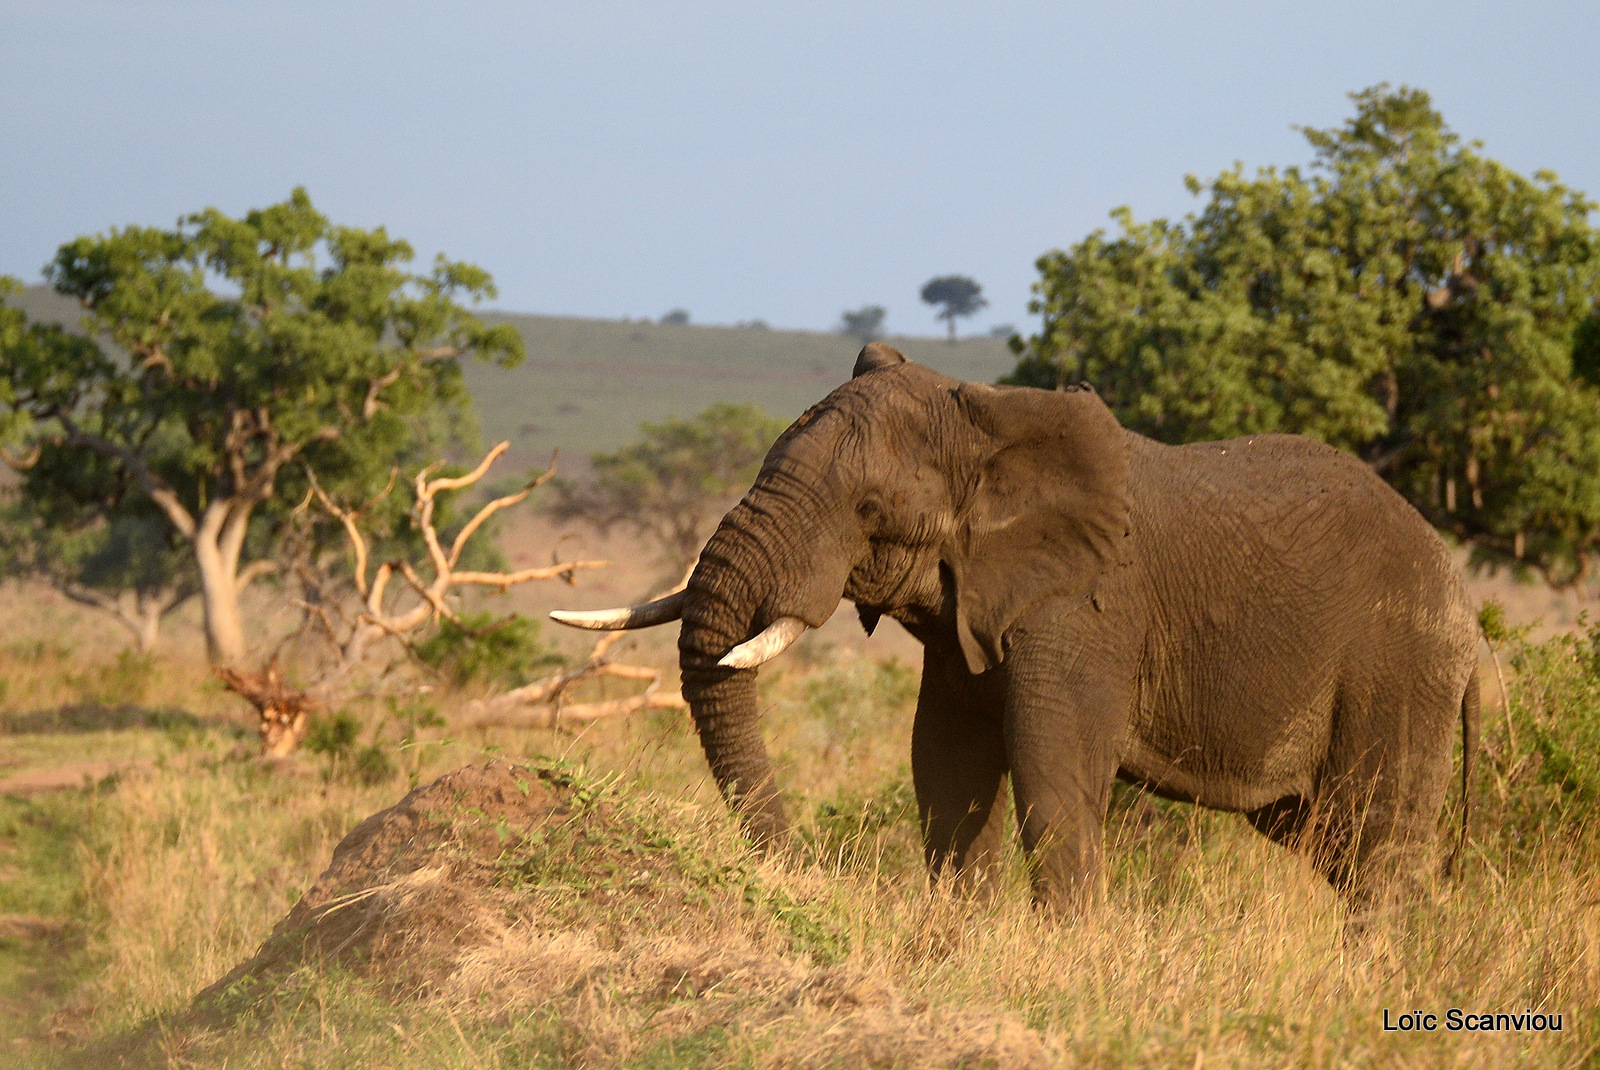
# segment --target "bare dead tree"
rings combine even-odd
[[[224,685],[250,702],[259,715],[263,755],[282,757],[295,749],[303,739],[311,713],[353,697],[370,653],[382,641],[393,638],[408,655],[418,634],[443,619],[461,623],[451,597],[462,588],[508,589],[525,583],[557,578],[572,582],[577,571],[607,567],[606,561],[573,560],[514,571],[462,570],[459,566],[468,543],[494,514],[521,502],[555,475],[555,464],[517,492],[490,500],[469,519],[446,548],[434,520],[438,494],[473,486],[510,447],[504,442],[494,447],[470,473],[455,477],[434,477],[440,464],[429,465],[414,476],[412,514],[428,555],[421,569],[403,557],[385,561],[369,574],[369,541],[362,529],[362,516],[392,490],[395,480],[381,494],[358,507],[346,507],[333,500],[308,469],[309,490],[305,507],[313,501],[342,525],[353,559],[352,577],[359,607],[351,611],[338,596],[320,596],[301,605],[309,624],[319,629],[337,651],[334,663],[322,677],[302,690],[286,687],[277,669],[276,652],[262,671],[218,670]],[[537,727],[592,720],[648,708],[684,706],[679,693],[661,691],[659,670],[615,662],[608,653],[624,633],[603,636],[582,666],[518,688],[476,706],[472,723]],[[645,682],[644,692],[631,698],[562,708],[563,697],[576,683],[598,677],[612,677]],[[306,580],[315,590],[326,592],[321,580],[311,569]]]

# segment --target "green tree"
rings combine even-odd
[[[856,310],[846,310],[841,315],[840,332],[855,338],[864,345],[882,337],[883,327],[887,312],[882,305],[868,305]]]
[[[922,287],[920,294],[921,300],[929,305],[943,306],[936,318],[946,320],[949,332],[949,342],[954,343],[956,336],[956,318],[969,317],[988,304],[987,300],[982,296],[981,285],[969,277],[958,275],[934,277]]]
[[[1600,244],[1588,218],[1595,205],[1544,170],[1527,179],[1461,142],[1420,90],[1379,86],[1352,95],[1357,114],[1338,129],[1303,131],[1315,152],[1312,167],[1225,172],[1206,184],[1187,178],[1190,192],[1208,197],[1202,211],[1181,221],[1138,223],[1126,207],[1113,212],[1120,233],[1095,232],[1077,245],[1042,256],[1031,309],[1044,317],[1041,333],[1018,345],[1019,363],[1009,382],[1048,386],[1084,379],[1095,384],[1127,426],[1172,443],[1277,431],[1307,434],[1362,456],[1438,526],[1473,544],[1480,560],[1533,565],[1554,585],[1585,577],[1600,536],[1600,327],[1596,317]]]
[[[63,523],[60,517],[41,516],[27,497],[13,490],[0,505],[0,575],[43,580],[72,601],[108,615],[128,631],[140,653],[155,651],[164,619],[200,592],[191,557],[176,543],[167,525],[149,516],[123,516],[112,520],[96,515],[75,526]]]
[[[108,518],[158,517],[191,554],[201,587],[209,650],[218,663],[236,663],[245,649],[238,594],[272,565],[250,549],[266,545],[304,489],[303,465],[312,468],[330,491],[354,501],[381,487],[399,458],[440,450],[439,435],[459,435],[471,417],[458,360],[468,355],[514,365],[522,356],[521,340],[510,326],[487,327],[456,302],[494,295],[491,278],[478,267],[438,258],[429,274],[409,273],[412,248],[383,231],[333,226],[298,188],[287,201],[234,219],[213,208],[185,218],[173,229],[130,227],[64,244],[45,273],[57,290],[83,303],[85,336],[42,325],[11,326],[0,339],[0,390],[12,443],[24,439],[34,451],[23,473],[23,493],[53,509],[97,510]]]
[[[707,527],[753,480],[770,445],[786,426],[784,421],[768,417],[754,404],[716,403],[689,420],[673,418],[658,424],[642,424],[640,438],[616,452],[592,454],[593,478],[583,483],[561,483],[550,513],[558,519],[583,519],[604,531],[621,524],[659,545],[675,568],[691,562],[707,536]]]

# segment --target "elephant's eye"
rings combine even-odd
[[[883,510],[875,498],[868,498],[861,501],[857,507],[857,515],[862,524],[869,532],[876,530],[883,518]]]

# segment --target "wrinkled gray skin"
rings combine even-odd
[[[1243,814],[1272,839],[1308,852],[1333,885],[1363,903],[1426,857],[1450,783],[1454,733],[1460,725],[1470,756],[1476,721],[1475,619],[1443,541],[1407,503],[1357,460],[1317,442],[1281,434],[1171,448],[1123,429],[1091,389],[1057,392],[958,383],[878,343],[863,350],[854,377],[797,420],[773,446],[753,487],[710,538],[687,588],[679,647],[684,689],[715,779],[758,843],[776,840],[787,826],[758,721],[755,671],[716,667],[723,655],[783,615],[820,627],[843,597],[855,602],[869,632],[881,614],[899,620],[926,648],[911,754],[927,862],[934,877],[981,884],[995,865],[1008,779],[1041,903],[1071,910],[1096,894],[1101,871],[1102,826],[1114,777],[1164,796]]]

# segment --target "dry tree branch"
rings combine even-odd
[[[36,442],[25,454],[19,455],[12,453],[8,448],[0,447],[0,459],[9,467],[19,472],[27,471],[35,466],[42,457],[42,447]]]
[[[364,421],[370,421],[376,414],[383,403],[380,398],[381,392],[399,379],[402,373],[402,368],[397,366],[381,376],[371,381],[364,399],[362,409],[362,417]]]
[[[541,474],[530,481],[518,492],[495,499],[484,506],[462,529],[454,541],[448,560],[452,568],[458,563],[467,541],[494,513],[525,500],[532,491],[552,479],[556,472],[557,455],[553,455],[549,467]],[[508,444],[502,443],[501,448]]]
[[[688,708],[679,690],[660,691],[661,670],[613,662],[608,656],[612,647],[630,634],[624,630],[606,632],[597,641],[582,666],[512,690],[488,700],[472,703],[468,723],[474,727],[558,727],[562,724],[583,723],[651,708]],[[561,702],[565,692],[580,682],[604,676],[647,681],[646,691],[630,698],[587,704],[566,705]],[[693,563],[677,584],[649,597],[653,600],[677,593],[686,587],[694,568]]]
[[[285,686],[273,660],[262,673],[229,672],[223,682],[254,705],[261,717],[262,753],[283,756],[297,747],[307,727],[309,711],[337,704],[354,694],[354,679],[373,643],[393,637],[411,657],[418,630],[441,619],[460,620],[449,600],[454,589],[486,586],[503,591],[526,582],[565,577],[570,583],[576,571],[605,567],[609,562],[577,559],[513,571],[455,571],[468,542],[495,513],[518,503],[555,474],[555,463],[515,493],[495,498],[479,508],[453,540],[448,554],[443,547],[433,518],[439,493],[463,489],[479,482],[510,446],[504,441],[491,449],[473,470],[461,476],[434,478],[439,462],[426,466],[413,478],[415,520],[422,535],[432,576],[426,579],[410,560],[396,559],[381,563],[368,581],[369,543],[360,523],[362,515],[391,491],[399,473],[394,470],[385,489],[361,506],[348,509],[332,499],[308,466],[308,507],[312,500],[341,524],[352,548],[356,586],[363,608],[353,621],[334,606],[348,626],[342,642],[334,640],[339,652],[337,666],[302,690]],[[646,708],[683,707],[681,694],[661,691],[659,670],[613,662],[607,654],[624,632],[603,635],[582,667],[509,692],[493,701],[494,710],[516,711],[513,722],[526,726],[591,720]],[[630,698],[561,709],[562,695],[578,681],[603,676],[646,682],[646,691]],[[418,600],[405,609],[389,605],[391,580],[398,574]],[[315,616],[331,637],[336,627],[325,607],[316,607]],[[544,713],[529,712],[541,704],[553,707]]]
[[[357,522],[364,513],[387,497],[395,485],[399,472],[398,467],[391,468],[389,478],[383,490],[355,509],[343,509],[323,489],[317,479],[314,471],[307,465],[305,469],[309,485],[308,500],[313,495],[326,512],[338,519],[344,527],[355,557],[354,572],[358,592],[364,597],[368,594],[366,572],[367,568],[368,548]]]

